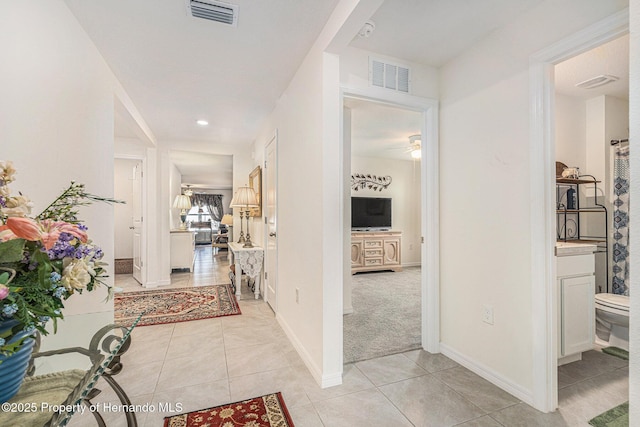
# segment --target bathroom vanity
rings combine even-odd
[[[595,323],[595,308],[594,304],[595,292],[595,266],[594,253],[597,248],[596,244],[584,243],[558,242],[556,246],[558,307],[558,365],[573,362],[581,359],[582,352],[593,349],[594,345]]]

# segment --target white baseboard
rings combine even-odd
[[[287,323],[280,314],[276,314],[276,319],[309,370],[311,374],[321,388],[325,388],[342,384],[342,372],[339,372],[327,375],[323,375],[322,370],[315,364],[303,345],[297,338]]]
[[[171,284],[171,280],[169,277],[168,279],[164,279],[159,281],[158,284],[158,286],[167,286]]]
[[[343,315],[350,314],[352,314],[354,311],[353,306],[348,306],[350,307],[343,307]]]
[[[532,407],[534,402],[532,391],[528,390],[504,377],[490,368],[460,353],[454,349],[443,343],[440,343],[440,349],[441,353],[490,382]]]
[[[419,262],[403,263],[402,266],[403,268],[410,267],[419,267],[423,264],[422,263],[418,261]]]

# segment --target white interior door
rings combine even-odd
[[[138,162],[134,168],[133,172],[132,189],[132,209],[133,213],[132,217],[133,221],[132,227],[133,231],[133,278],[141,284],[143,284],[142,269],[143,269],[142,250],[142,223],[143,219],[142,214],[142,163]]]
[[[266,224],[265,228],[266,232],[265,267],[265,299],[271,307],[274,312],[277,312],[277,136],[275,136],[267,145],[265,151],[265,197],[264,204]]]

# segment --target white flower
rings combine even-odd
[[[19,195],[20,196],[8,197],[5,201],[6,207],[1,209],[2,214],[6,217],[25,217],[29,215],[34,204],[25,196]]]
[[[0,160],[0,181],[4,181],[5,184],[13,181],[16,170],[13,165],[12,161],[4,161]]]
[[[63,259],[63,270],[61,282],[65,288],[69,291],[84,289],[86,286],[96,274],[93,263],[89,258],[87,257],[82,259],[68,258]]]

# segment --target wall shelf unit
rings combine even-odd
[[[556,207],[557,229],[557,240],[562,242],[593,243],[597,245],[597,253],[603,253],[605,257],[606,271],[606,289],[600,289],[599,292],[609,292],[609,258],[608,253],[609,249],[608,234],[608,210],[602,203],[603,196],[599,195],[598,188],[599,181],[591,175],[582,175],[577,179],[556,177]],[[581,207],[581,199],[586,200],[586,194],[582,194],[586,188],[593,191],[593,203],[585,207]]]

